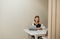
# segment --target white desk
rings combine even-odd
[[[28,29],[24,29],[25,32],[31,35],[34,35],[35,37],[35,39],[37,39],[38,36],[44,36],[46,34],[47,30],[48,29],[42,30],[33,31]]]

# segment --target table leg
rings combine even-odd
[[[35,35],[35,39],[38,39],[37,35]]]

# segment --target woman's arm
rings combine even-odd
[[[35,28],[38,30],[42,30],[42,28]]]
[[[41,23],[41,28],[44,29],[46,29],[46,27],[42,24]]]

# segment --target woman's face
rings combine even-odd
[[[35,22],[38,22],[39,20],[38,16],[36,19],[35,17]]]

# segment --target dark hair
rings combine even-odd
[[[34,19],[34,21],[36,21],[35,18],[39,18],[39,16],[35,16]],[[39,20],[38,21],[39,23]]]
[[[35,18],[39,18],[39,16],[35,16]]]

